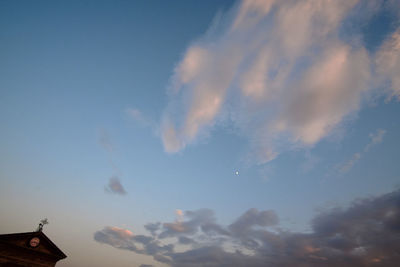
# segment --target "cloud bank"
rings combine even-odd
[[[278,227],[279,219],[273,210],[260,211],[256,209],[250,209],[228,226],[224,226],[217,223],[213,211],[208,209],[184,212],[184,219],[169,223],[151,223],[145,227],[152,235],[135,235],[131,231],[115,227],[106,227],[94,234],[94,238],[97,242],[107,244],[119,249],[127,250],[142,254],[153,256],[154,260],[176,267],[225,266],[246,266],[250,267],[267,266],[369,266],[397,266],[400,258],[400,189],[380,196],[362,199],[356,201],[346,209],[334,208],[316,216],[311,223],[313,232],[307,233],[291,232],[283,230]]]
[[[350,114],[359,110],[363,100],[374,89],[385,84],[389,95],[400,97],[400,29],[390,35],[376,53],[369,53],[361,42],[355,37],[342,38],[342,27],[356,6],[362,12],[378,12],[383,4],[362,8],[357,0],[320,1],[316,0],[263,1],[258,0],[251,0],[242,2],[233,8],[222,23],[213,26],[218,32],[212,32],[190,45],[183,57],[175,69],[170,90],[170,101],[163,115],[161,126],[162,139],[165,151],[172,153],[180,151],[188,145],[209,134],[211,129],[223,121],[230,121],[249,141],[251,159],[259,163],[265,163],[273,159],[281,152],[295,146],[312,146],[327,136]]]

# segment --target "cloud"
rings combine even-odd
[[[115,147],[113,143],[112,143],[109,135],[105,130],[101,130],[100,133],[100,135],[98,141],[101,146],[108,152],[111,154],[115,149]]]
[[[308,172],[314,168],[321,160],[320,158],[314,155],[308,151],[305,154],[305,161],[302,163],[301,168],[303,172]]]
[[[177,219],[177,221],[182,221],[184,217],[184,212],[182,210],[178,209],[176,209],[175,212]]]
[[[114,162],[113,158],[113,154],[115,151],[115,146],[111,140],[110,136],[106,130],[102,129],[100,132],[100,135],[98,141],[101,146],[107,151],[109,163],[113,170],[115,174],[109,179],[109,183],[105,187],[105,191],[111,193],[122,194],[126,194],[126,192],[120,182],[118,176],[119,176],[123,175],[117,166]]]
[[[121,172],[114,162],[113,159],[113,152],[115,151],[115,147],[111,140],[110,136],[108,134],[105,130],[101,130],[100,133],[99,143],[108,153],[109,158],[108,159],[111,166],[115,174],[114,175],[110,177],[108,184],[104,188],[106,192],[115,194],[124,195],[127,193],[120,181],[118,177],[122,175]]]
[[[267,1],[251,0],[242,2],[231,10],[221,23],[212,27],[220,30],[207,35],[192,43],[175,69],[170,90],[170,100],[163,115],[161,125],[161,135],[165,151],[171,153],[181,151],[187,146],[208,135],[213,127],[221,121],[230,121],[240,134],[248,138],[250,145],[249,159],[258,163],[265,163],[274,159],[283,151],[301,146],[311,147],[332,133],[348,115],[359,110],[363,101],[372,89],[371,80],[376,78],[371,70],[376,65],[378,74],[392,83],[392,91],[397,92],[400,61],[398,30],[388,39],[377,54],[369,54],[357,37],[347,36],[342,39],[341,32],[344,23],[355,6],[362,12],[372,13],[371,8],[360,9],[357,0],[330,1],[309,0],[291,1]],[[374,5],[375,10],[383,5]]]
[[[351,159],[339,166],[339,170],[343,173],[348,171],[360,160],[362,156],[366,153],[374,146],[381,143],[383,140],[384,135],[386,134],[386,130],[382,129],[375,130],[377,131],[369,134],[370,142],[366,145],[365,146],[362,152],[355,152]]]
[[[246,233],[248,231],[254,226],[263,226],[261,227],[277,225],[278,221],[278,218],[274,211],[262,211],[260,212],[255,208],[250,209],[244,214],[240,217],[232,224],[229,227],[230,230],[237,235],[241,235]]]
[[[179,236],[178,238],[178,242],[181,244],[192,244],[196,242],[192,239],[185,236]]]
[[[386,130],[382,129],[378,129],[375,133],[370,133],[369,136],[371,140],[370,139],[370,143],[367,144],[364,149],[364,152],[366,152],[372,147],[376,145],[381,143],[383,140],[384,135],[386,134]]]
[[[147,127],[155,127],[155,122],[150,119],[143,114],[139,109],[133,108],[127,108],[125,111],[128,116],[139,124],[139,125]]]
[[[150,232],[153,236],[156,235],[157,231],[160,229],[161,225],[161,223],[159,222],[155,223],[149,223],[144,226],[146,230]]]
[[[175,237],[184,234],[194,234],[198,231],[199,227],[206,227],[215,223],[214,211],[207,209],[201,209],[196,211],[187,211],[183,214],[189,219],[186,221],[182,221],[183,217],[178,217],[177,221],[170,223],[164,223],[163,226],[164,230],[159,234],[159,238]]]
[[[360,159],[361,157],[361,153],[357,152],[358,153],[353,154],[352,158],[346,162],[340,167],[340,171],[342,172],[346,172],[350,170]]]
[[[391,96],[396,97],[400,100],[400,28],[390,36],[382,46],[377,55],[376,60],[377,71],[385,81],[389,83],[389,88],[391,92]]]
[[[102,231],[98,231],[94,234],[94,238],[97,242],[101,243],[112,244],[114,247],[127,250],[136,251],[137,249],[136,247],[130,240],[133,235],[131,231],[123,229],[116,227],[112,227],[106,226]]]
[[[94,240],[99,243],[107,244],[119,249],[127,250],[135,252],[141,254],[149,255],[153,256],[155,260],[162,262],[170,262],[166,257],[161,254],[166,253],[171,253],[174,246],[171,244],[167,245],[163,245],[157,240],[153,237],[149,236],[138,235],[134,235],[131,231],[115,227],[106,226],[105,228],[101,230],[94,233]]]
[[[118,177],[116,176],[112,176],[109,181],[108,185],[105,187],[105,191],[111,193],[117,194],[124,195],[127,193],[126,191],[120,182]]]
[[[131,117],[137,121],[142,121],[144,120],[142,112],[140,110],[133,108],[127,108],[126,111],[127,114]]]
[[[338,207],[326,211],[317,215],[311,222],[312,232],[307,233],[286,231],[277,228],[278,218],[273,211],[259,211],[255,209],[250,209],[228,226],[223,226],[216,223],[213,212],[206,209],[195,211],[185,211],[188,220],[181,222],[187,227],[185,231],[173,231],[168,237],[176,237],[176,241],[169,239],[172,243],[163,244],[161,234],[157,236],[134,235],[131,231],[115,227],[106,227],[94,234],[94,238],[97,242],[107,244],[119,249],[129,250],[138,253],[153,256],[154,260],[178,267],[205,266],[247,266],[251,267],[272,266],[353,266],[397,266],[400,259],[398,252],[400,248],[399,240],[400,236],[400,190],[378,196],[361,199],[354,202],[346,209]],[[210,224],[223,231],[207,231],[203,226]],[[165,222],[162,227],[167,231],[171,229]]]

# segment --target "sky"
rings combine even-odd
[[[43,231],[68,257],[56,266],[140,267],[159,266],[394,266],[399,261],[400,215],[400,56],[400,0],[354,0],[324,1],[315,0],[173,1],[3,1],[0,5],[0,234],[34,231],[41,219],[49,219]]]

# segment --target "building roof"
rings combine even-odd
[[[63,259],[67,257],[45,234],[41,231],[35,232],[16,233],[8,234],[4,234],[0,235],[0,244],[9,245],[9,246],[18,247],[29,250],[35,251],[53,256],[58,260]],[[28,245],[30,240],[35,237],[38,237],[40,240],[40,245],[36,248],[31,247]]]

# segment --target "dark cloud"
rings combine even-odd
[[[137,236],[132,237],[132,240],[139,243],[146,245],[150,243],[150,242],[154,240],[154,238],[149,236],[139,235],[135,235]]]
[[[229,236],[230,234],[230,232],[226,229],[215,223],[208,223],[201,225],[201,230],[205,233],[210,235],[212,234],[216,234]]]
[[[301,267],[334,266],[354,267],[371,266],[397,266],[400,261],[400,189],[393,192],[376,197],[358,200],[345,209],[335,208],[320,214],[313,219],[311,224],[313,232],[309,233],[298,233],[279,230],[277,215],[272,210],[260,211],[251,208],[227,227],[217,224],[214,214],[211,210],[206,209],[185,212],[185,220],[161,224],[162,223],[148,224],[144,227],[153,234],[151,236],[135,235],[126,230],[113,227],[107,227],[95,233],[94,238],[97,242],[108,244],[114,247],[153,256],[154,260],[176,267],[225,266],[247,266],[251,267],[272,266],[297,266]],[[174,247],[184,245],[190,249],[175,251]],[[164,245],[161,240],[176,240]],[[161,230],[160,234],[156,233]]]
[[[120,228],[114,227],[105,227],[104,229],[95,233],[94,236],[95,241],[102,243],[108,244],[120,249],[129,250],[133,251],[138,252],[138,250],[134,243],[131,239],[133,235],[128,231]]]
[[[247,232],[254,226],[270,226],[278,224],[278,218],[275,212],[271,210],[259,212],[257,209],[250,209],[236,220],[234,223],[229,226],[230,230],[237,235],[241,235]]]
[[[195,249],[180,253],[176,253],[172,256],[173,262],[173,266],[185,267],[216,266],[214,267],[233,266],[250,266],[247,264],[251,264],[251,258],[239,252],[232,253],[228,253],[224,251],[221,247],[213,246],[209,246]]]
[[[108,185],[105,187],[105,191],[108,192],[123,195],[127,193],[126,191],[120,182],[118,177],[116,176],[112,176],[109,181]]]
[[[189,238],[185,236],[180,236],[179,238],[178,236],[178,240],[180,244],[184,244],[186,245],[195,243],[195,241],[191,238]]]
[[[159,222],[155,223],[148,223],[145,225],[144,226],[145,229],[150,232],[153,236],[157,234],[155,233],[160,229],[161,225],[161,223]]]

